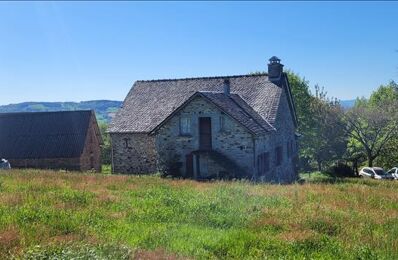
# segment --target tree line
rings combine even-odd
[[[358,175],[358,168],[362,166],[379,166],[389,168],[398,165],[398,84],[393,81],[376,89],[368,99],[358,98],[352,108],[344,109],[338,100],[328,97],[323,88],[315,85],[315,94],[310,91],[309,81],[292,72],[287,72],[296,106],[299,123],[298,131],[302,135],[299,140],[300,152],[300,171],[328,171],[332,173],[343,175]]]

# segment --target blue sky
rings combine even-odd
[[[237,2],[150,2],[27,2],[19,3],[1,2],[0,10],[0,105],[25,101],[75,101],[99,99],[123,100],[134,81],[141,79],[171,78],[242,74],[266,69],[267,59],[273,55],[280,57],[285,66],[309,80],[311,85],[318,84],[325,87],[329,95],[342,99],[350,99],[359,96],[367,96],[378,86],[391,80],[398,80],[398,2]]]

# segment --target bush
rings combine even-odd
[[[327,171],[327,174],[334,177],[355,177],[355,174],[352,168],[346,164],[342,163],[339,163],[335,165],[330,167]]]
[[[159,162],[159,166],[161,171],[161,176],[164,177],[170,176],[173,177],[182,177],[181,171],[182,163],[178,160],[180,160],[180,156],[178,155],[169,155],[168,158],[163,161]]]

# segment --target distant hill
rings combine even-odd
[[[352,100],[341,100],[340,103],[343,108],[350,108],[354,106],[356,100],[354,99]]]
[[[111,119],[119,108],[121,107],[122,103],[121,101],[101,100],[92,100],[94,101],[70,102],[25,102],[16,104],[12,104],[0,106],[0,113],[19,112],[38,112],[55,111],[78,110],[95,110],[98,120],[107,123],[109,123]],[[345,108],[349,108],[353,107],[355,103],[355,99],[351,100],[340,100],[341,105]]]
[[[122,103],[121,101],[99,100],[92,100],[94,101],[70,102],[27,102],[0,106],[0,113],[19,112],[40,112],[55,111],[78,110],[95,110],[96,114],[98,120],[104,122],[109,123],[111,119],[114,115],[117,110],[121,107]]]

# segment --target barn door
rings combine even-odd
[[[212,144],[211,125],[211,118],[209,117],[200,117],[199,120],[199,144],[200,150],[211,150],[212,148]]]

